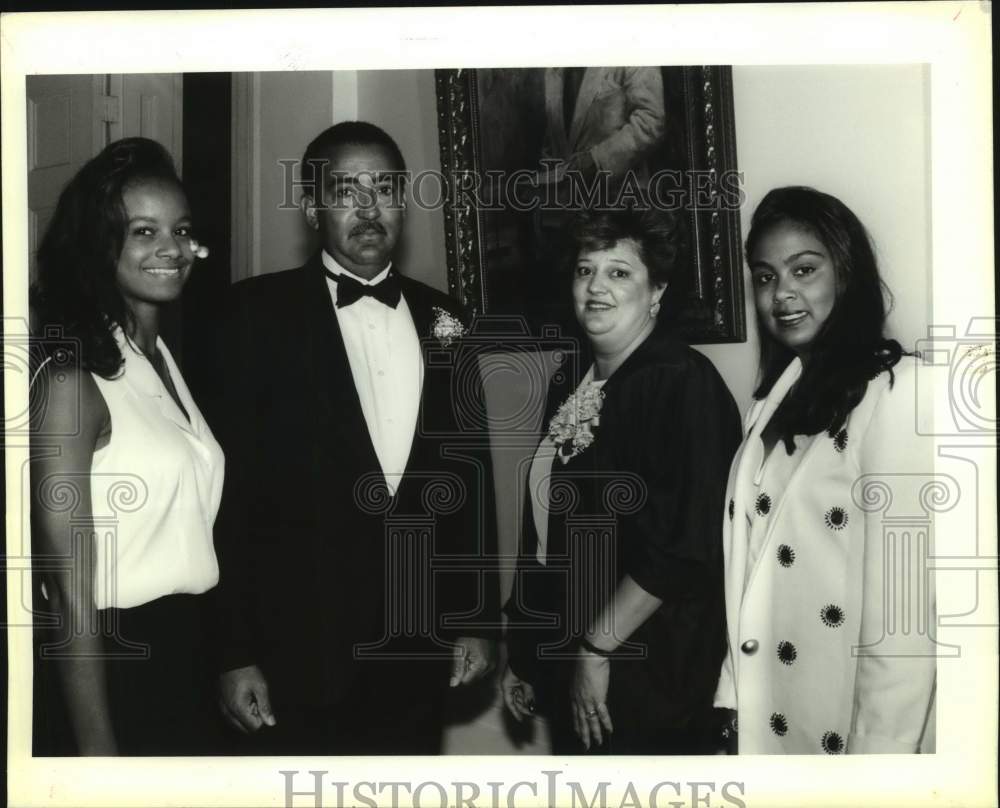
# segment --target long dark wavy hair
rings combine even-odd
[[[796,385],[785,398],[772,420],[789,454],[794,450],[793,435],[813,435],[825,430],[832,436],[838,431],[865,394],[868,382],[887,369],[890,374],[903,352],[899,343],[883,335],[891,294],[881,278],[869,234],[854,213],[837,198],[807,187],[796,186],[771,189],[755,210],[745,248],[748,260],[762,238],[778,226],[789,225],[801,228],[823,243],[830,254],[836,275],[837,293],[832,311],[819,330],[810,347],[809,358]],[[758,332],[760,344],[760,375],[754,398],[763,399],[796,354],[776,340],[765,327],[758,312]]]
[[[38,277],[32,289],[32,303],[39,333],[49,326],[60,326],[64,336],[78,342],[80,367],[109,379],[117,375],[124,360],[113,337],[114,327],[119,326],[129,333],[132,326],[132,316],[119,289],[116,278],[117,265],[125,239],[128,219],[123,200],[123,190],[142,181],[159,181],[171,183],[184,190],[171,158],[163,146],[146,138],[134,137],[113,142],[82,167],[62,191],[50,223],[40,243],[37,255]]]

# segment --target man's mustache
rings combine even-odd
[[[378,233],[384,235],[386,234],[385,228],[378,222],[366,222],[356,225],[350,232],[351,236],[363,235],[372,232]]]

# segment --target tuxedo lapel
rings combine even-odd
[[[418,339],[421,343],[421,351],[426,361],[427,343],[427,338],[430,337],[433,319],[432,306],[420,286],[411,282],[404,276],[399,275],[399,280],[402,292],[413,320]]]
[[[429,361],[428,354],[435,344],[430,338],[433,319],[432,305],[421,286],[400,275],[399,278],[402,294],[410,313],[420,347],[421,360],[424,367],[416,421],[407,462],[407,470],[420,462],[417,458],[422,444],[420,437],[425,431],[424,427],[428,411],[441,411],[440,406],[451,406],[450,400],[440,401],[440,396],[447,396],[450,391],[450,384],[438,382],[434,363]]]
[[[311,360],[308,366],[312,373],[318,400],[320,417],[328,426],[322,433],[335,435],[339,455],[351,459],[361,472],[380,468],[355,385],[347,352],[330,295],[320,257],[316,255],[304,268],[306,293],[304,303],[304,323],[310,347]]]

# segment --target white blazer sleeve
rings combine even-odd
[[[894,386],[868,392],[879,396],[858,450],[861,474],[884,483],[893,500],[886,508],[866,512],[863,561],[862,610],[852,724],[848,742],[848,753],[911,753],[918,750],[935,688],[936,661],[933,634],[936,615],[932,579],[927,570],[932,531],[919,528],[920,518],[902,525],[886,521],[886,515],[919,512],[920,492],[931,481],[934,470],[933,438],[916,434],[916,386],[914,361],[905,357],[896,367]]]

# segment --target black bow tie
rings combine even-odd
[[[335,273],[324,267],[327,276],[333,279],[338,285],[336,307],[340,308],[348,306],[365,296],[370,296],[392,308],[397,308],[401,295],[401,290],[397,276],[391,272],[380,282],[373,285],[363,284],[348,275]]]

